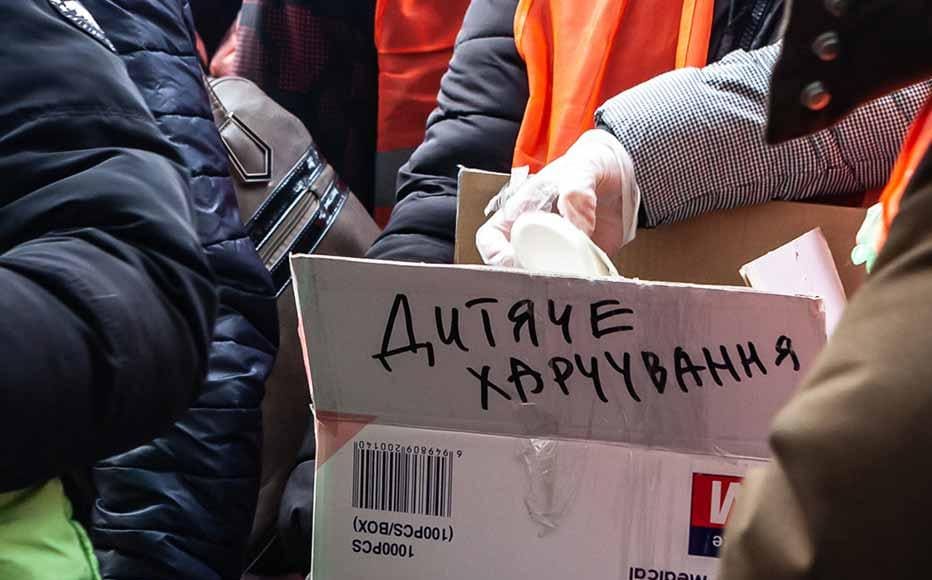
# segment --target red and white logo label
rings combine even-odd
[[[702,556],[717,557],[723,542],[723,531],[741,488],[742,477],[724,475],[702,474],[693,474],[689,546],[689,554]]]

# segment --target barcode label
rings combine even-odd
[[[367,449],[354,446],[353,467],[353,489],[352,504],[353,508],[450,518],[452,509],[454,458],[452,454],[415,454],[408,452]]]

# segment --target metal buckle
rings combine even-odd
[[[233,113],[228,113],[225,119],[218,129],[220,133],[222,143],[228,155],[231,164],[240,180],[246,183],[259,183],[271,181],[272,175],[272,149],[254,132]],[[231,124],[238,128],[259,148],[263,155],[264,161],[262,170],[257,172],[249,172],[230,146],[223,134],[224,129]]]

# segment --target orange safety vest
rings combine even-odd
[[[630,0],[519,0],[515,15],[514,26],[516,48],[526,63],[529,85],[529,98],[516,144],[514,166],[531,165],[533,172],[563,153],[587,129],[592,127],[595,109],[615,94],[669,70],[685,66],[703,66],[706,62],[715,0],[665,0],[661,3]],[[434,109],[442,75],[446,71],[469,0],[376,0],[375,37],[379,68],[379,101],[376,168],[376,219],[384,226],[393,205],[397,171],[423,139],[427,116]]]
[[[375,43],[378,61],[378,103],[376,181],[376,219],[384,226],[394,203],[396,172],[423,139],[428,115],[435,108],[442,75],[446,72],[453,50],[454,44],[470,0],[377,0],[375,18]]]
[[[527,67],[530,95],[516,145],[513,162],[515,167],[528,165],[534,173],[567,150],[583,132],[592,127],[595,110],[608,99],[629,88],[675,68],[706,65],[715,0],[665,0],[661,1],[611,0],[519,0],[514,25],[516,46]]]
[[[894,167],[890,178],[880,198],[883,205],[883,226],[881,234],[878,240],[878,252],[886,240],[887,234],[892,223],[899,211],[902,198],[916,170],[932,145],[932,96],[926,102],[918,116],[911,126]]]

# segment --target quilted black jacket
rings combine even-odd
[[[98,494],[92,509],[90,532],[105,579],[239,579],[243,549],[251,528],[257,494],[260,460],[261,425],[260,402],[276,350],[278,327],[271,281],[241,223],[224,151],[215,128],[193,39],[194,27],[191,8],[186,0],[84,0],[85,7],[91,12],[116,48],[162,131],[176,149],[188,173],[197,232],[218,282],[219,308],[209,353],[208,372],[201,394],[187,413],[167,432],[153,442],[98,464],[92,475]]]

